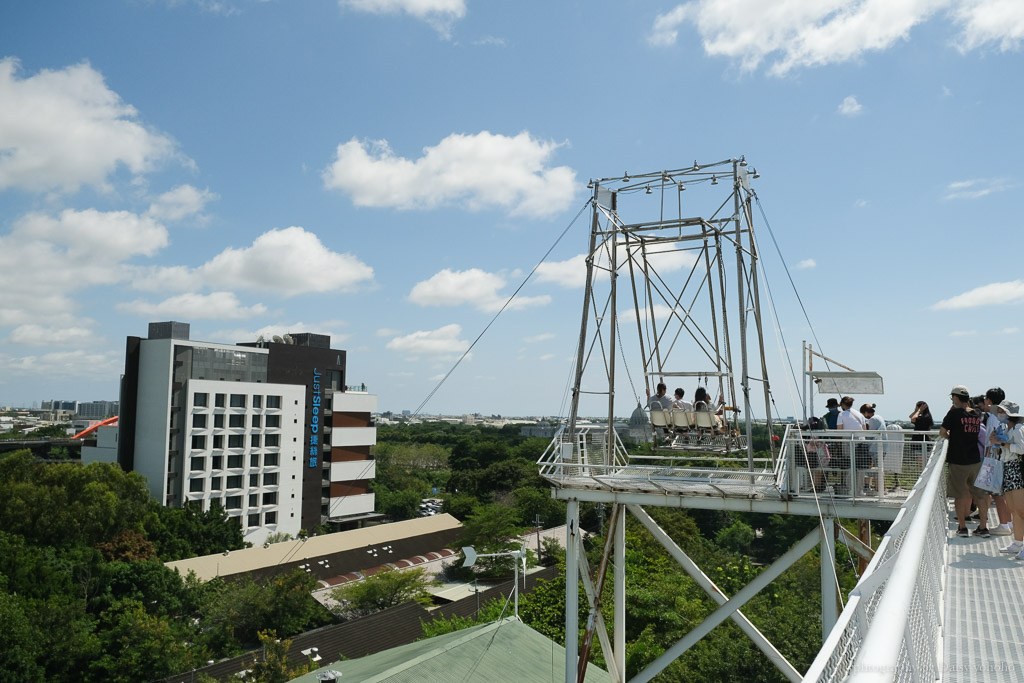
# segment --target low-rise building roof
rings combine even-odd
[[[289,541],[165,563],[169,568],[179,570],[183,576],[192,570],[200,580],[205,581],[218,577],[258,571],[280,565],[288,565],[346,551],[377,547],[406,539],[444,531],[451,531],[461,528],[460,521],[448,514],[439,514],[431,516],[311,537],[305,540]]]

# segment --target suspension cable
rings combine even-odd
[[[422,401],[413,413],[414,416],[418,416],[422,410],[454,371],[469,354],[498,318],[507,308],[539,268],[576,222],[594,199],[588,198],[579,211],[560,234],[541,258],[484,328],[454,364]]]

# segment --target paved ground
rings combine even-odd
[[[947,573],[944,600],[945,613],[943,683],[995,683],[1024,681],[1024,561],[998,551],[1014,539],[1010,536],[960,538],[955,536],[956,522],[954,517],[950,524],[950,535],[947,541]],[[993,510],[989,523],[990,530],[999,524]],[[978,525],[972,521],[968,526],[972,530]]]

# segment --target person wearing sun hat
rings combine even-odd
[[[1004,466],[1003,477],[1004,495],[1012,516],[1014,541],[1000,552],[1014,554],[1019,559],[1024,559],[1024,466],[1021,459],[1024,454],[1024,418],[1017,403],[1003,399],[998,405],[992,405],[991,411],[1002,423],[1005,419],[1006,430],[998,429],[992,439],[993,444],[999,446],[998,455]]]
[[[957,536],[967,538],[970,534],[966,525],[966,519],[971,507],[972,500],[979,501],[984,497],[985,493],[973,485],[980,468],[981,461],[978,444],[982,418],[981,414],[971,408],[969,391],[965,385],[957,385],[952,388],[950,393],[952,405],[942,422],[939,435],[947,440],[947,490],[953,498],[958,522]]]

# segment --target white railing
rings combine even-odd
[[[944,554],[948,515],[944,471],[946,441],[941,439],[935,443],[925,469],[876,551],[874,557],[849,598],[843,612],[805,676],[804,681],[933,681],[939,678],[941,655],[942,592],[944,580]]]
[[[895,430],[839,431],[834,430],[814,431],[801,430],[791,425],[787,429],[783,443],[783,465],[779,473],[780,489],[796,496],[815,494],[857,499],[880,499],[892,493],[902,498],[920,477],[932,445],[930,440],[936,433]]]

